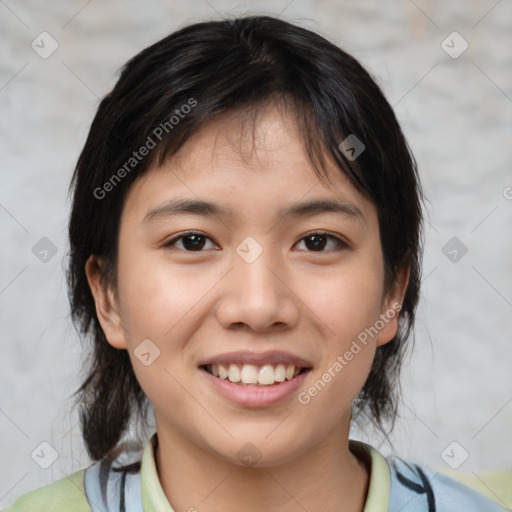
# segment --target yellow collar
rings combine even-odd
[[[386,459],[374,448],[362,442],[350,440],[350,447],[353,452],[365,452],[369,457],[371,466],[368,492],[364,512],[388,512],[390,493],[390,471]],[[141,464],[142,500],[144,512],[174,512],[163,491],[158,476],[155,459],[155,451],[157,440],[156,432],[149,440],[144,451]]]

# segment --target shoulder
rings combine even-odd
[[[484,496],[472,488],[445,474],[434,470],[426,466],[420,465],[405,461],[397,457],[388,457],[388,463],[391,474],[390,510],[403,510],[403,512],[415,510],[425,510],[439,512],[502,512],[507,509],[502,507],[496,502]]]
[[[6,509],[4,512],[68,512],[72,510],[74,512],[90,512],[91,510],[84,489],[84,478],[85,470],[81,470],[57,481],[51,484],[30,492],[22,496]]]

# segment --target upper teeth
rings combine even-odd
[[[290,380],[300,372],[301,368],[297,368],[293,365],[278,364],[275,368],[272,364],[267,364],[260,367],[250,364],[239,365],[234,363],[228,365],[218,364],[207,365],[207,368],[212,374],[225,380],[228,380],[233,383],[271,385],[285,380]]]

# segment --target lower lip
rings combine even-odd
[[[216,389],[225,397],[241,406],[248,407],[262,407],[275,405],[281,402],[291,395],[303,382],[310,371],[309,369],[293,378],[270,386],[259,386],[234,384],[227,380],[216,377],[200,367],[200,371]]]

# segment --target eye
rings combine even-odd
[[[207,236],[200,232],[188,232],[172,239],[164,244],[165,247],[174,247],[187,252],[200,252],[207,249],[218,249],[218,246]],[[318,252],[326,252],[330,250],[339,250],[343,248],[348,248],[348,244],[336,236],[321,232],[317,232],[306,235],[298,243],[304,243],[307,251]],[[210,242],[210,247],[207,246]]]
[[[165,247],[176,247],[181,250],[189,252],[201,252],[206,246],[206,249],[211,248],[219,248],[209,237],[199,232],[188,232],[176,237],[169,241],[164,244]],[[214,247],[207,247],[209,241]]]
[[[322,232],[316,232],[307,235],[300,240],[300,243],[304,243],[306,250],[317,252],[326,252],[326,247],[328,251],[329,250],[334,248],[334,250],[339,250],[343,248],[348,248],[348,244],[339,238],[329,234]]]

